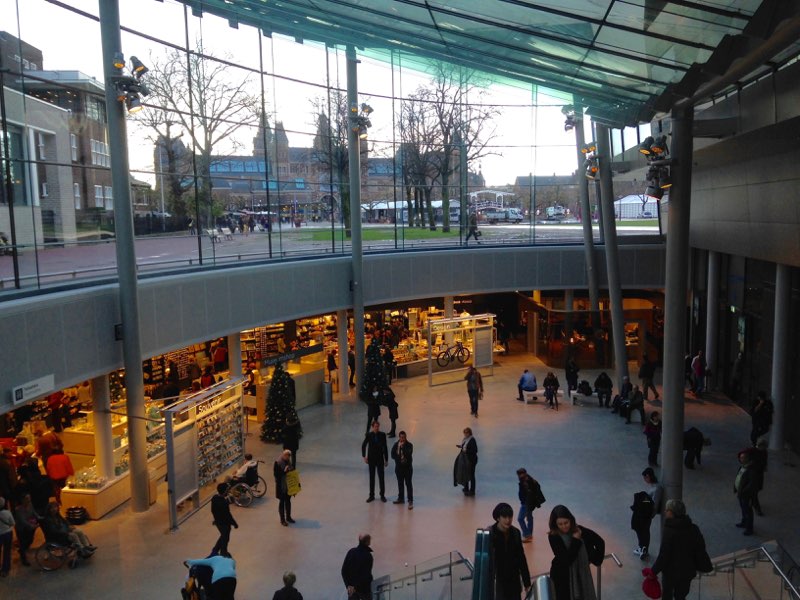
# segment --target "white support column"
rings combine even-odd
[[[95,457],[98,476],[110,479],[114,477],[112,418],[110,411],[110,392],[107,374],[92,379],[93,416]]]
[[[707,388],[712,389],[716,387],[713,382],[717,381],[717,350],[719,314],[718,308],[719,300],[719,276],[720,254],[714,251],[708,251],[707,283],[706,332],[706,342],[705,355],[708,368],[711,372],[711,377],[707,379]]]
[[[786,401],[789,388],[788,384],[788,358],[790,335],[790,331],[787,325],[791,320],[791,268],[785,265],[777,264],[776,269],[773,347],[772,374],[772,385],[771,394],[774,405],[773,423],[770,436],[770,449],[781,450],[784,445],[784,426]]]
[[[241,337],[239,332],[227,336],[228,357],[229,363],[229,371],[231,377],[240,377],[243,373],[243,369],[241,357]]]
[[[444,308],[444,318],[451,318],[456,315],[454,315],[454,296],[445,296],[443,300]],[[450,346],[453,344],[454,333],[449,331],[444,333],[444,340],[447,345]]]
[[[337,359],[339,390],[340,394],[348,395],[350,392],[350,388],[348,384],[349,373],[347,360],[348,356],[348,314],[346,310],[339,310],[337,313],[337,330],[338,352]]]

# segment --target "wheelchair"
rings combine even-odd
[[[47,572],[57,570],[66,564],[72,569],[77,568],[79,558],[89,559],[93,554],[93,552],[80,553],[77,545],[71,544],[63,544],[51,541],[46,541],[36,550],[35,559],[37,563],[42,570]]]

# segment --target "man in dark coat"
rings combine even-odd
[[[735,479],[733,489],[737,496],[741,511],[741,521],[735,525],[744,529],[744,535],[749,536],[753,534],[754,511],[753,506],[753,498],[757,495],[758,489],[758,476],[757,467],[754,465],[752,455],[749,450],[739,451],[738,458],[740,466]]]
[[[359,542],[358,546],[350,549],[344,560],[341,571],[342,577],[350,600],[372,600],[371,584],[373,579],[372,574],[373,560],[372,551],[370,547],[371,537],[368,533],[359,534]]]
[[[491,569],[494,588],[494,600],[519,600],[523,586],[527,594],[531,586],[531,580],[526,558],[522,544],[520,531],[511,525],[514,514],[512,507],[506,503],[500,503],[495,508],[492,515],[496,522],[490,527]]]
[[[710,561],[706,552],[704,539],[700,531],[687,515],[684,503],[679,500],[669,500],[665,507],[665,518],[659,554],[652,568],[653,573],[657,575],[663,571],[663,600],[685,600],[689,592],[691,582],[697,571],[709,572]]]
[[[350,387],[355,387],[355,382],[354,380],[356,368],[356,361],[355,354],[352,348],[348,350],[348,354],[347,358],[348,362],[348,367],[350,372],[349,377],[349,383]]]
[[[702,448],[705,442],[703,434],[696,427],[692,427],[684,432],[683,441],[683,447],[685,452],[684,466],[689,469],[694,469],[694,463],[701,464],[701,456]]]
[[[388,464],[388,450],[386,434],[380,431],[380,425],[377,420],[372,423],[371,431],[366,434],[362,446],[362,457],[369,468],[370,488],[369,496],[366,502],[371,502],[375,500],[375,475],[377,470],[379,484],[380,498],[382,502],[386,502],[385,492],[384,469]]]
[[[220,483],[217,487],[217,493],[212,497],[211,504],[211,510],[214,520],[213,524],[217,527],[220,535],[211,552],[212,555],[224,555],[228,554],[228,545],[230,537],[231,527],[238,529],[238,524],[233,517],[230,510],[230,505],[226,495],[228,484],[224,483]]]
[[[600,407],[609,407],[611,400],[612,391],[613,387],[613,383],[606,372],[601,372],[594,382],[595,391],[597,394]]]
[[[413,444],[407,440],[407,436],[405,431],[399,431],[399,440],[393,446],[391,450],[391,456],[395,463],[395,472],[398,484],[398,498],[392,503],[397,504],[404,504],[407,490],[408,502],[408,508],[413,510],[413,486],[412,482],[413,470]]]
[[[396,396],[389,386],[385,384],[379,392],[379,403],[387,407],[391,424],[390,432],[387,435],[388,438],[395,438],[396,422],[399,416],[398,409],[399,406],[396,400]]]
[[[533,510],[540,507],[544,503],[545,499],[542,493],[540,484],[531,476],[527,472],[526,468],[519,468],[517,471],[519,482],[518,494],[521,506],[518,518],[523,537],[522,541],[527,543],[532,541],[533,527],[534,523],[533,516]]]

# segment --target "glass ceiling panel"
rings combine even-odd
[[[178,0],[193,7],[228,18],[236,18],[274,32],[338,45],[351,44],[363,49],[395,48],[420,53],[422,62],[445,59],[501,77],[544,84],[563,93],[582,95],[587,103],[632,114],[655,101],[669,84],[680,82],[691,65],[706,62],[724,36],[739,34],[764,0],[694,0],[682,2],[657,2],[653,0]]]

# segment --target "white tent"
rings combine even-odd
[[[657,199],[651,196],[642,195],[629,195],[619,199],[614,202],[614,210],[617,219],[656,218],[658,214]]]

